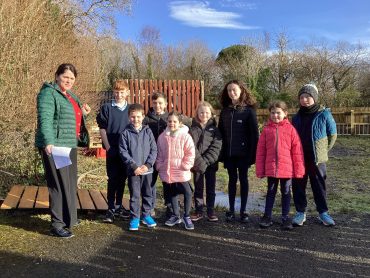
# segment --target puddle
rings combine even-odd
[[[248,197],[246,209],[247,212],[253,211],[257,211],[264,212],[265,204],[265,198],[264,194],[256,192],[249,192]],[[222,207],[228,209],[229,205],[228,194],[225,193],[221,191],[216,191],[215,206]],[[241,203],[240,197],[237,196],[235,199],[235,211],[240,211],[240,207]]]

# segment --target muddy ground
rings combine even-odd
[[[0,277],[176,277],[354,277],[370,277],[370,215],[352,216],[344,215],[336,216],[337,226],[330,228],[322,226],[314,215],[309,216],[305,225],[288,232],[280,229],[279,223],[264,231],[258,227],[258,216],[253,216],[249,224],[233,223],[226,223],[223,218],[223,214],[219,213],[221,220],[217,223],[210,223],[204,219],[196,222],[194,231],[186,231],[183,226],[169,228],[164,226],[164,216],[158,218],[158,227],[152,230],[142,226],[138,232],[127,232],[128,222],[118,221],[111,225],[101,223],[101,216],[91,215],[82,215],[83,219],[82,224],[74,230],[76,236],[70,239],[55,238],[48,235],[49,225],[48,219],[26,213],[19,215],[2,212],[4,235],[10,231],[13,235],[19,237],[16,243],[7,244],[6,239],[2,238],[0,250]]]

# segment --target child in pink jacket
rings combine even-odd
[[[188,127],[182,124],[182,116],[176,112],[172,112],[168,114],[167,123],[167,128],[159,137],[157,143],[158,151],[156,165],[160,177],[163,183],[170,191],[173,214],[164,224],[168,226],[172,226],[179,224],[183,221],[186,229],[190,230],[195,229],[189,215],[191,207],[192,195],[192,189],[190,184],[191,174],[190,169],[194,166],[195,152],[195,148],[192,137],[190,136]],[[184,215],[182,219],[180,218],[180,214],[178,202],[178,194],[184,194]]]
[[[269,105],[270,118],[269,121],[262,131],[257,147],[256,162],[256,175],[260,178],[267,177],[268,185],[266,200],[265,212],[260,222],[260,228],[266,228],[272,225],[272,211],[279,181],[280,181],[281,198],[282,206],[282,225],[284,230],[290,230],[293,228],[289,217],[291,193],[290,186],[291,188],[292,178],[302,178],[305,172],[304,163],[303,151],[300,139],[297,132],[287,118],[287,105],[281,101],[275,101]]]

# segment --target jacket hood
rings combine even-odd
[[[277,123],[273,122],[270,118],[268,122],[266,125],[267,126],[283,126],[290,123],[288,119],[283,119],[281,122]]]
[[[173,136],[177,136],[181,134],[187,133],[189,132],[189,128],[185,125],[183,124],[177,131],[173,132],[170,131],[169,127],[166,128],[165,133],[167,135]]]
[[[192,119],[192,123],[191,127],[201,127],[201,125],[197,119],[195,118]],[[210,118],[206,124],[205,128],[206,127],[210,125],[216,125],[216,121],[214,117]]]
[[[130,123],[126,126],[125,130],[126,129],[129,131],[134,133],[138,133],[137,131],[131,123]],[[140,131],[141,132],[145,130],[145,129],[149,129],[150,128],[146,125],[142,125],[142,127]]]

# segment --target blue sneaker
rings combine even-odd
[[[178,224],[182,223],[181,219],[177,216],[176,215],[172,215],[165,223],[166,226],[170,226],[171,227],[177,224]]]
[[[184,216],[183,219],[184,224],[185,228],[185,229],[190,230],[194,230],[194,224],[192,222],[191,218],[188,216]]]
[[[302,226],[303,224],[306,220],[306,213],[302,212],[296,212],[296,213],[292,220],[292,224],[296,226]]]
[[[139,229],[139,225],[140,219],[138,218],[133,218],[130,220],[129,229],[131,231],[137,231]]]
[[[154,220],[150,215],[145,216],[142,220],[142,223],[146,225],[148,226],[146,227],[152,228],[157,226],[157,224]]]
[[[319,214],[319,220],[326,226],[335,226],[335,223],[331,216],[326,212],[322,212],[324,213]]]

